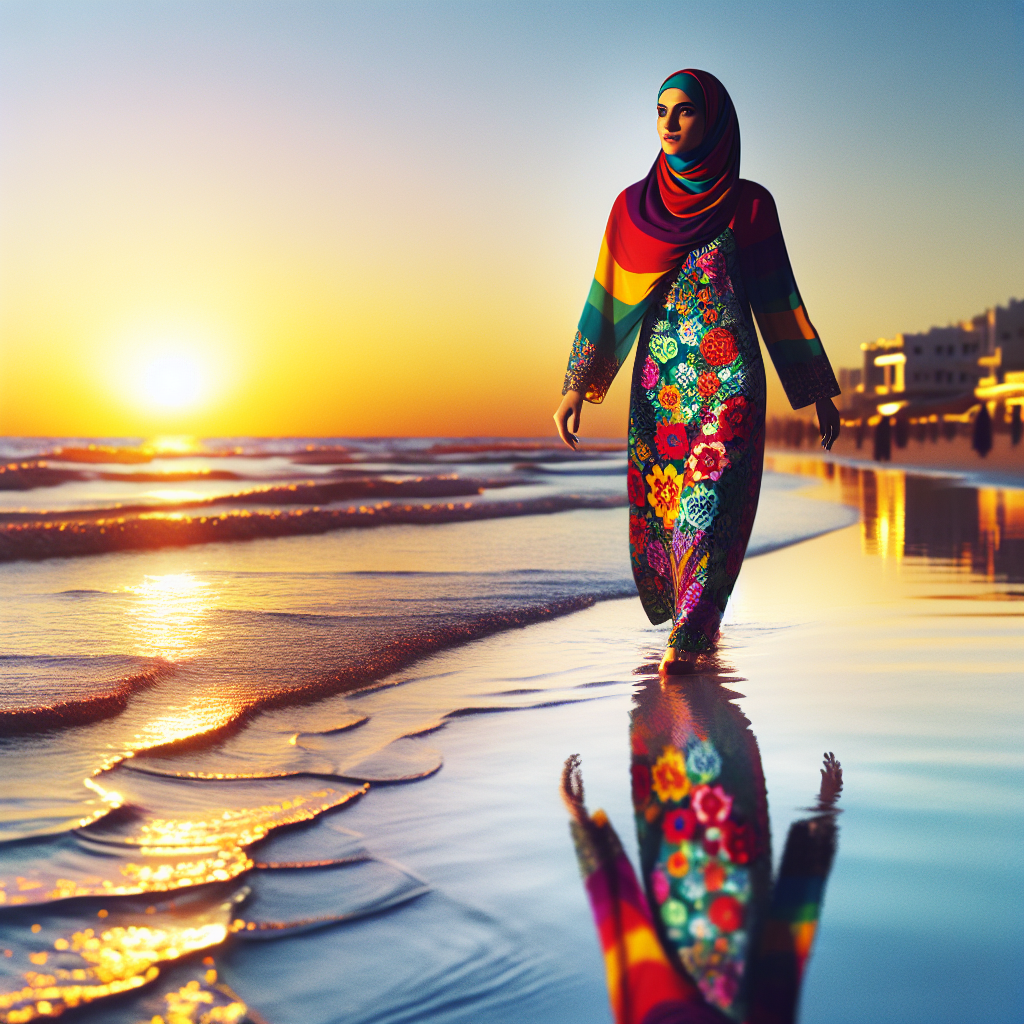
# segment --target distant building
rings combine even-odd
[[[997,306],[969,320],[945,327],[933,327],[927,332],[897,335],[892,339],[882,338],[861,345],[864,360],[861,368],[840,369],[840,387],[844,393],[844,409],[896,401],[906,404],[954,398],[973,392],[980,384],[989,386],[1003,383],[1008,372],[1014,380],[1024,369],[1024,301],[1011,299],[1005,307]]]
[[[840,368],[838,372],[838,381],[842,395],[841,394],[842,409],[852,409],[855,405],[857,393],[862,390],[861,386],[863,377],[863,372],[861,368]]]
[[[992,367],[999,382],[1003,381],[1006,372],[1024,372],[1024,301],[1010,299],[1006,307],[996,306],[974,320],[982,322],[978,326],[985,332],[988,354],[992,356],[998,355],[999,361]]]
[[[981,357],[990,354],[986,347],[986,338],[976,319],[953,326],[931,329],[925,333],[900,335],[905,360],[905,388],[909,395],[920,398],[941,397],[973,390],[981,377],[987,376],[987,371],[977,362]]]

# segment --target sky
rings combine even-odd
[[[608,211],[618,191],[645,175],[658,152],[655,105],[658,83],[678,67],[703,67],[723,80],[737,107],[742,137],[741,173],[773,192],[804,302],[835,366],[857,366],[863,341],[954,322],[1024,293],[1024,6],[1019,2],[826,3],[494,2],[437,3],[181,0],[0,0],[0,434],[103,436],[549,435],[571,341],[591,280]],[[601,407],[584,407],[583,437],[622,437],[628,408],[628,366]],[[789,410],[769,365],[769,413]]]

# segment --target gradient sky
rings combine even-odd
[[[0,434],[533,435],[549,433],[571,339],[591,280],[605,220],[616,193],[645,174],[659,149],[654,122],[657,84],[680,66],[704,67],[722,79],[736,102],[743,140],[742,173],[774,192],[802,296],[836,367],[859,364],[861,341],[955,321],[1024,293],[1024,8],[1019,2],[921,3],[425,3],[3,0],[0,7]],[[628,372],[623,371],[604,406],[584,408],[584,436],[622,436],[628,401]],[[156,405],[160,376],[177,372],[176,362],[199,367],[193,404],[177,411]],[[787,409],[770,367],[770,409]]]

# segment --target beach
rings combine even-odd
[[[622,453],[612,443],[571,459],[542,443],[411,441],[206,442],[206,452],[146,454],[142,445],[66,439],[4,453],[11,461],[63,475],[54,485],[0,492],[10,542],[0,572],[3,595],[3,886],[0,1020],[32,1020],[67,1005],[86,1021],[147,1021],[199,993],[256,1021],[610,1021],[601,957],[556,786],[564,758],[580,753],[591,807],[604,807],[635,860],[627,728],[633,693],[656,665],[668,631],[645,620],[629,576]],[[1024,993],[1019,977],[1022,772],[1019,638],[1024,594],[1024,488],[853,466],[771,452],[755,530],[709,675],[732,689],[757,738],[767,781],[776,858],[789,825],[814,798],[822,751],[834,751],[845,771],[838,850],[804,991],[803,1022],[1015,1022]],[[160,548],[122,538],[158,519]],[[74,936],[92,927],[101,952],[76,951]],[[142,472],[190,479],[117,479]],[[238,528],[231,540],[209,539],[213,530]]]

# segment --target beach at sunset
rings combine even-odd
[[[4,1013],[37,1003],[42,989],[51,1007],[90,1001],[90,1020],[150,1020],[194,980],[205,994],[273,1021],[389,1020],[609,1020],[600,958],[555,786],[562,759],[581,753],[591,796],[630,837],[627,722],[633,692],[654,670],[665,628],[649,626],[629,588],[620,452],[592,450],[570,459],[536,442],[237,442],[241,454],[131,451],[78,443],[93,459],[62,463],[57,441],[46,468],[85,475],[48,488],[3,493],[7,518],[54,510],[50,523],[116,523],[127,506],[146,505],[143,523],[245,515],[258,522],[307,511],[300,488],[339,478],[369,482],[460,480],[471,497],[416,500],[421,522],[348,523],[322,533],[124,550],[78,557],[11,558],[3,565],[3,875],[5,964],[23,984],[4,997]],[[835,750],[847,771],[837,859],[804,1002],[803,1021],[1014,1019],[1021,992],[1009,953],[1020,941],[1020,920],[1004,898],[1020,871],[1018,633],[1024,535],[1024,489],[969,487],[949,478],[849,468],[778,452],[770,456],[757,524],[712,675],[732,690],[761,747],[776,846],[815,790],[821,749]],[[382,512],[396,503],[341,499],[322,511]],[[157,484],[133,480],[141,468],[192,479]],[[102,940],[95,956],[73,944],[89,927]],[[130,949],[118,929],[149,928]],[[293,504],[280,506],[280,487],[295,486]],[[87,980],[59,980],[78,963]],[[444,519],[469,505],[480,517]]]
[[[1018,0],[758,4],[736,0],[690,9],[659,0],[204,0],[0,0],[0,950],[0,1024],[825,1024],[1024,1024],[1024,694],[1024,316],[1020,172],[1024,157],[1024,13]]]

